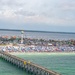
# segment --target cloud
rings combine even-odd
[[[54,25],[74,25],[75,23],[75,16],[74,18],[75,14],[74,15],[75,11],[75,1],[73,0],[61,0],[63,1],[57,0],[0,0],[0,19],[4,19],[7,20],[7,19],[11,21],[13,20],[14,21],[19,22],[23,22],[28,23],[26,22],[35,23],[44,23],[49,25],[53,24]]]

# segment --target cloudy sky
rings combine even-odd
[[[1,28],[4,29],[18,29],[33,30],[49,31],[54,31],[69,32],[75,32],[75,0],[0,0],[0,30]]]

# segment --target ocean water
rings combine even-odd
[[[36,54],[29,54],[17,55],[17,56],[25,59],[31,61],[29,62],[33,62],[44,67],[57,72],[63,75],[75,75],[75,54],[56,54],[58,53],[52,54],[43,53],[45,54],[40,54],[34,53]]]
[[[60,53],[62,54],[58,53],[26,53],[28,54],[24,53],[26,54],[22,53],[24,54],[14,54],[17,56],[24,59],[37,64],[49,69],[50,70],[56,71],[57,72],[63,75],[75,75],[75,53]],[[20,69],[15,66],[14,66],[11,64],[5,61],[0,58],[0,75],[30,75],[28,74],[24,71]]]
[[[37,32],[24,32],[24,37],[27,38],[34,38],[41,39],[39,38],[48,39],[63,40],[74,39],[75,39],[75,34],[67,33],[59,33],[61,32],[57,33],[51,33]],[[0,36],[6,35],[13,36],[13,35],[16,36],[21,36],[21,32],[19,31],[1,31],[0,29]]]
[[[24,71],[20,69],[19,69],[15,66],[14,66],[11,64],[5,61],[0,58],[0,75],[30,75],[28,74]]]

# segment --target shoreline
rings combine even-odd
[[[75,52],[49,52],[51,53],[45,52],[8,52],[9,54],[16,55],[75,55]]]

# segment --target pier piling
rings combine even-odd
[[[18,68],[21,68],[32,75],[62,75],[54,71],[48,70],[48,69],[35,64],[31,62],[18,57],[10,54],[6,52],[0,51],[0,58],[1,58],[8,62],[14,64],[12,65],[16,65]]]

